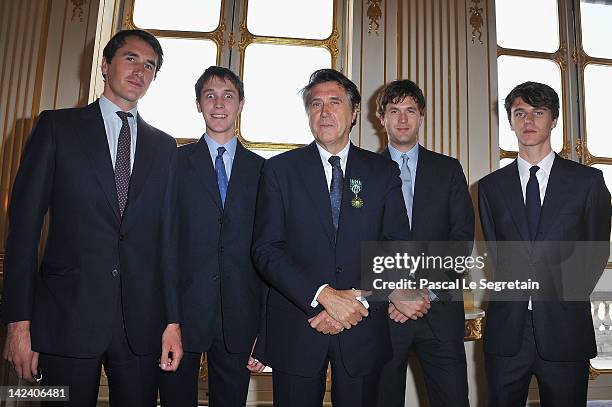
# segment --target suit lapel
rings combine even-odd
[[[419,149],[416,172],[413,198],[412,219],[411,229],[413,233],[420,228],[421,225],[428,220],[423,218],[422,214],[426,213],[426,209],[428,205],[428,197],[432,196],[429,192],[431,189],[436,187],[435,181],[435,169],[431,164],[431,155],[429,151],[419,145]]]
[[[335,234],[332,219],[330,198],[325,175],[319,152],[314,142],[303,149],[304,157],[302,164],[299,168],[307,195],[311,198],[317,215],[325,230],[331,244],[335,246]]]
[[[156,160],[159,148],[159,143],[155,143],[157,135],[152,132],[148,124],[138,114],[137,121],[137,137],[134,163],[130,179],[130,183],[128,195],[128,207],[136,201],[149,174],[153,164]]]
[[[568,193],[571,175],[565,172],[563,159],[556,155],[555,157],[547,185],[540,220],[538,231],[539,231],[540,240],[544,239],[551,226],[555,221],[558,212],[563,204],[567,200],[562,198]]]
[[[244,187],[248,185],[249,177],[254,177],[256,180],[254,172],[258,170],[252,166],[251,162],[248,158],[246,150],[238,140],[237,142],[235,156],[233,161],[226,199],[225,202],[225,212],[229,211],[241,202],[241,198]]]
[[[190,162],[192,170],[195,172],[196,176],[202,183],[204,187],[219,210],[222,211],[223,209],[220,198],[220,195],[218,185],[207,143],[203,137],[197,142],[197,147],[190,156]]]
[[[86,134],[78,139],[83,149],[91,162],[92,168],[101,187],[108,203],[119,222],[120,218],[115,178],[104,123],[99,106],[98,102],[96,101],[83,109],[83,113],[81,117],[82,122],[81,127]]]
[[[526,216],[526,212],[518,170],[517,162],[516,160],[502,169],[501,172],[503,179],[497,186],[504,186],[500,188],[502,194],[521,237],[523,241],[527,242],[531,241]]]

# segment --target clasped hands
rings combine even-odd
[[[346,329],[356,326],[363,318],[369,315],[368,311],[362,303],[357,299],[363,297],[363,293],[359,290],[336,290],[327,285],[321,292],[316,300],[325,308],[318,315],[307,320],[311,327],[321,333],[335,335]]]
[[[409,319],[416,320],[424,316],[431,307],[429,294],[427,290],[420,289],[422,290],[394,290],[389,296],[389,301],[388,311],[390,319],[396,322],[405,323]]]

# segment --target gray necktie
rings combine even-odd
[[[411,172],[408,166],[409,157],[405,153],[401,155],[402,162],[400,169],[400,177],[402,181],[402,191],[409,220],[412,226],[412,210],[413,202],[412,181]]]
[[[342,192],[343,175],[341,167],[340,156],[331,156],[328,160],[332,166],[332,179],[330,185],[330,198],[333,224],[336,231],[337,232],[339,221],[340,210],[341,206]]]
[[[127,117],[133,117],[130,112],[117,111],[116,114],[120,117],[122,124],[119,134],[117,146],[115,165],[115,176],[119,209],[121,216],[123,214],[127,201],[131,171],[131,161],[130,157],[131,145],[131,135]]]

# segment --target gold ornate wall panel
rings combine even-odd
[[[7,210],[11,186],[17,171],[23,147],[41,110],[78,106],[85,104],[88,98],[91,63],[93,56],[93,36],[96,26],[99,0],[78,1],[79,7],[73,19],[74,0],[30,0],[24,1],[0,0],[0,128],[2,132],[0,177],[0,255],[3,255],[7,226]]]
[[[366,148],[378,151],[386,145],[386,137],[374,113],[376,95],[384,83],[400,78],[413,80],[421,87],[427,100],[426,117],[421,130],[420,142],[428,148],[458,158],[461,162],[469,180],[475,181],[491,170],[490,152],[494,147],[488,140],[493,125],[489,113],[490,86],[488,37],[489,31],[487,2],[460,0],[386,0],[381,2],[378,32],[368,29],[371,19],[371,8],[368,2],[355,2],[352,67],[352,77],[359,86],[363,100],[362,112],[357,127],[353,133],[353,141]],[[474,25],[473,9],[476,5],[479,10],[481,35],[476,31],[475,41],[471,42]],[[478,160],[471,159],[477,153]]]
[[[40,81],[44,58],[44,48],[40,45],[45,43],[50,1],[17,1],[5,0],[0,2],[0,125],[2,135],[0,149],[1,164],[0,169],[0,199],[2,204],[0,210],[0,252],[4,252],[4,246],[7,229],[7,209],[11,185],[15,176],[24,143],[31,130],[39,108],[40,98]]]

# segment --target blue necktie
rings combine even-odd
[[[227,192],[228,184],[228,180],[223,159],[222,157],[226,150],[224,147],[217,147],[218,154],[215,160],[215,169],[219,191],[223,207],[225,202]]]
[[[541,210],[541,203],[539,185],[536,174],[539,169],[538,165],[530,167],[530,176],[526,188],[526,193],[525,202],[528,224],[531,240],[535,240],[538,229]]]
[[[408,166],[409,157],[405,153],[401,155],[402,162],[400,170],[400,177],[402,181],[402,191],[409,220],[412,226],[412,211],[413,201],[412,180],[410,168]]]
[[[341,203],[342,193],[342,189],[343,175],[340,162],[340,157],[336,156],[331,156],[328,160],[332,167],[332,178],[330,186],[330,197],[332,214],[332,218],[335,230],[337,231],[338,227]]]

